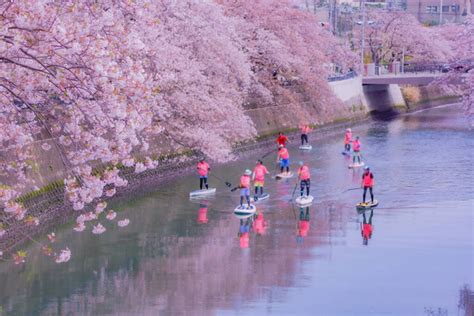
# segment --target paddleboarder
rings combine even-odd
[[[349,152],[351,148],[352,137],[352,133],[350,128],[347,128],[345,134],[344,141],[344,145],[345,151]]]
[[[300,182],[300,196],[302,197],[304,194],[304,190],[306,187],[306,196],[309,196],[310,186],[310,174],[309,167],[305,165],[301,160],[299,163],[298,175]]]
[[[354,165],[356,161],[356,157],[358,160],[359,165],[361,163],[361,159],[360,154],[361,144],[359,138],[359,136],[356,136],[355,140],[353,142],[353,163]]]
[[[246,169],[244,173],[240,178],[240,182],[239,186],[240,190],[240,208],[242,209],[244,208],[243,204],[244,198],[245,197],[248,204],[248,205],[247,209],[251,209],[250,198],[250,187],[252,171],[250,169]]]
[[[258,193],[259,190],[260,192],[260,196],[263,195],[264,185],[265,179],[265,175],[269,173],[267,169],[263,164],[262,160],[258,160],[256,166],[253,171],[252,178],[254,181],[255,196],[257,197]]]
[[[311,130],[310,126],[308,124],[304,124],[300,126],[301,134],[301,145],[303,146],[305,143],[308,144],[308,134]]]
[[[371,198],[371,203],[374,203],[374,197],[373,190],[374,182],[374,178],[373,174],[368,166],[364,167],[364,172],[362,176],[362,180],[361,185],[363,188],[363,203],[365,203],[367,190],[371,191],[370,192]]]
[[[280,164],[280,173],[284,173],[283,172],[286,167],[286,172],[289,173],[289,152],[285,146],[281,144],[280,144],[277,158],[277,162],[281,163]]]
[[[280,145],[286,146],[287,141],[288,143],[290,142],[288,138],[280,132],[279,131],[276,141],[280,147]]]
[[[210,171],[210,167],[208,163],[206,162],[204,158],[201,158],[197,165],[197,170],[199,175],[200,181],[200,187],[201,191],[203,189],[203,185],[205,185],[205,188],[208,189],[208,172]]]

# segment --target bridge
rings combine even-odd
[[[378,75],[368,76],[362,77],[362,85],[387,85],[391,84],[410,85],[426,85],[430,83],[441,76],[443,74],[440,72],[435,73],[431,72],[424,73],[402,73],[396,74]]]

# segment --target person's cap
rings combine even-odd
[[[305,165],[304,164],[303,161],[299,161],[298,165],[299,164],[301,166]]]
[[[203,157],[198,161],[202,162],[206,159]]]
[[[351,130],[351,128],[347,128],[346,131],[350,132]]]
[[[281,144],[280,143],[279,148],[283,148],[284,146],[285,145]]]
[[[364,168],[365,170],[369,170],[370,169],[369,166],[365,166]]]
[[[356,139],[359,139],[359,136],[356,136]]]
[[[263,161],[259,159],[258,161],[257,159],[257,163],[262,164],[263,164]]]
[[[246,169],[244,173],[246,175],[251,175],[252,173],[252,171],[250,169]]]

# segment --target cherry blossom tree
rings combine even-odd
[[[462,102],[465,112],[468,117],[471,127],[474,127],[474,38],[474,16],[470,13],[461,24],[448,24],[438,27],[436,30],[438,38],[442,38],[446,40],[454,53],[449,62],[449,70],[447,74],[435,82],[434,84],[441,86],[453,94],[458,94],[462,96]]]
[[[120,176],[119,164],[132,168],[138,173],[157,167],[158,162],[148,156],[161,150],[155,146],[157,139],[166,139],[173,151],[188,149],[198,150],[212,159],[219,161],[230,159],[232,146],[236,141],[250,139],[256,135],[252,121],[244,112],[250,99],[269,104],[278,102],[275,96],[285,95],[295,110],[295,114],[304,117],[305,113],[297,96],[300,90],[330,118],[344,111],[344,106],[333,94],[326,80],[331,63],[337,64],[348,70],[358,59],[326,30],[318,24],[315,16],[291,7],[288,1],[172,1],[89,0],[72,2],[45,0],[13,0],[0,3],[0,144],[0,173],[6,183],[0,185],[0,201],[9,221],[14,219],[30,225],[41,225],[40,220],[30,216],[24,206],[16,200],[27,182],[35,143],[40,142],[42,151],[58,155],[68,175],[64,181],[67,199],[72,202],[74,210],[83,210],[86,204],[95,203],[95,211],[78,221],[74,231],[85,231],[87,221],[93,221],[93,233],[100,234],[107,230],[104,219],[114,220],[114,211],[104,212],[102,198],[112,196],[128,182]],[[69,261],[70,251],[66,248],[56,256],[57,262]],[[102,173],[94,173],[94,166],[109,166]],[[120,219],[118,227],[128,226],[128,219]],[[3,224],[0,228],[0,238],[6,233]],[[22,252],[17,258],[21,262],[24,257]]]
[[[449,46],[444,40],[445,39],[436,37],[435,29],[424,26],[412,15],[402,11],[384,11],[376,9],[367,10],[367,21],[372,21],[366,25],[365,32],[365,45],[370,54],[372,61],[377,65],[384,63],[391,63],[395,61],[401,61],[403,53],[410,56],[414,62],[443,62],[449,59],[452,53]],[[360,32],[355,32],[355,38],[360,47]]]

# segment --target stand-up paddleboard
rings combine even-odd
[[[310,195],[306,196],[300,196],[295,199],[296,204],[300,205],[298,206],[303,206],[310,205],[313,201],[314,197]]]
[[[312,149],[312,145],[302,145],[298,147],[300,148],[298,149],[303,150],[310,150]]]
[[[373,204],[371,201],[370,201],[363,203],[361,202],[356,205],[356,209],[360,211],[369,209],[377,207],[379,203],[377,200],[374,200]]]
[[[255,205],[253,204],[252,203],[250,209],[248,209],[248,205],[245,202],[242,208],[239,204],[234,210],[234,215],[238,216],[239,217],[248,217],[254,214],[255,214],[256,210],[257,210]]]
[[[254,195],[253,198],[254,202],[256,202],[268,199],[270,195],[271,194],[265,193],[261,194],[263,195],[258,194],[260,195]]]
[[[295,175],[291,172],[282,172],[284,173],[277,174],[275,177],[276,180],[280,179],[291,178]]]
[[[363,162],[360,163],[350,164],[348,166],[349,169],[354,168],[358,168],[363,166],[366,164]]]
[[[216,190],[216,188],[210,188],[208,189],[207,189],[191,191],[189,195],[191,197],[200,197],[215,194]]]

